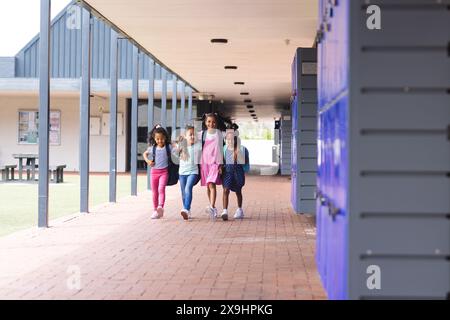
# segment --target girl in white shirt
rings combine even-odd
[[[178,149],[180,156],[179,178],[182,196],[183,207],[180,212],[181,216],[187,221],[191,216],[191,207],[193,186],[198,183],[200,175],[199,168],[201,149],[201,144],[196,141],[194,126],[188,125],[185,129],[185,135],[178,138]]]

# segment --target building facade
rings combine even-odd
[[[50,130],[50,164],[67,164],[67,171],[79,171],[80,114],[81,60],[81,27],[70,23],[81,7],[69,5],[51,23],[51,107],[53,126]],[[38,153],[37,121],[39,102],[39,70],[38,66],[39,36],[38,34],[14,57],[4,57],[0,59],[0,165],[15,164],[14,153]],[[90,169],[94,172],[107,172],[109,168],[109,141],[110,45],[111,29],[104,21],[92,16],[92,42],[91,59],[92,63],[91,100]],[[118,153],[118,172],[125,172],[129,170],[129,147],[131,138],[129,133],[132,83],[132,56],[133,44],[127,39],[119,39],[119,48]],[[146,135],[148,131],[147,114],[147,105],[150,65],[154,61],[142,53],[139,60],[139,96],[142,100],[139,104],[138,144],[140,164],[142,166],[142,152],[146,147]],[[163,68],[155,61],[154,66],[154,125],[161,120],[161,105]],[[167,73],[167,113],[166,117],[169,131],[172,121],[172,74]],[[186,89],[186,98],[190,89],[177,82],[178,109],[180,109],[181,90]],[[194,101],[193,114],[196,115],[196,106]],[[177,127],[181,120],[177,117]]]

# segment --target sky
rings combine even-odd
[[[0,56],[14,56],[35,36],[39,33],[40,17],[40,0],[18,0],[14,1],[8,0],[0,0]],[[52,0],[51,3],[52,18],[56,16],[65,6],[71,2],[70,0]]]

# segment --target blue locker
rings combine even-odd
[[[377,2],[382,14],[382,30],[372,30],[367,27],[368,5],[364,0],[343,0],[339,1],[319,0],[320,22],[318,36],[318,161],[316,210],[317,234],[316,258],[321,279],[330,299],[409,299],[419,298],[444,299],[450,297],[450,200],[450,144],[448,139],[450,119],[450,96],[448,92],[450,81],[448,44],[450,40],[449,0],[436,2],[424,0],[381,0]],[[380,269],[380,287],[368,286],[370,266]]]
[[[347,175],[349,164],[347,160],[348,98],[348,23],[348,1],[340,1],[338,6],[334,7],[332,14],[328,1],[320,1],[321,20],[326,16],[334,16],[332,27],[330,31],[323,35],[324,38],[318,47],[318,102],[319,123],[318,132],[318,172],[317,185],[318,193],[316,209],[317,213],[317,251],[316,256],[320,275],[324,286],[330,299],[347,299],[347,295],[348,265],[347,266],[348,252],[347,232],[348,224],[347,199],[348,184]],[[325,23],[320,25],[324,33],[328,27]]]

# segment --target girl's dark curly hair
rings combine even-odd
[[[148,136],[148,140],[147,140],[149,145],[152,146],[156,145],[156,142],[154,138],[156,134],[163,134],[165,138],[165,144],[170,144],[170,140],[168,132],[160,125],[158,124],[149,132]]]
[[[223,131],[227,130],[226,129],[225,119],[218,113],[216,112],[212,113],[204,113],[201,119],[202,123],[202,130],[206,130],[206,122],[207,118],[211,117],[215,118],[216,122],[216,126],[218,130]]]

